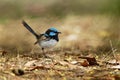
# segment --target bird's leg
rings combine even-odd
[[[45,53],[44,48],[42,48],[43,56],[46,58],[47,57]]]
[[[42,48],[43,56],[45,58],[49,58],[53,60],[54,59],[50,57],[45,54],[44,48]]]

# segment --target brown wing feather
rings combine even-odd
[[[49,40],[49,38],[47,38],[43,35],[45,34],[40,34],[40,36],[34,44],[36,44],[43,40]]]

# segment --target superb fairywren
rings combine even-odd
[[[38,40],[34,43],[37,44],[38,43],[44,52],[45,47],[46,48],[50,48],[54,47],[57,43],[58,41],[59,43],[59,36],[58,38],[59,33],[62,33],[57,30],[58,29],[53,28],[49,28],[45,33],[38,35],[28,24],[24,21],[22,21],[22,23],[26,29],[27,28],[36,38]],[[44,53],[44,55],[45,55],[45,54]]]

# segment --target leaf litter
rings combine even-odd
[[[54,54],[48,54],[54,57],[49,58],[37,57],[39,58],[34,58],[34,56],[30,56],[33,54],[29,53],[24,53],[24,55],[20,54],[18,56],[14,56],[10,57],[9,55],[10,53],[3,56],[1,56],[0,63],[0,79],[4,79],[9,80],[7,79],[15,80],[13,79],[24,80],[44,80],[48,79],[52,80],[56,80],[56,77],[58,80],[65,79],[70,79],[87,80],[99,79],[104,80],[119,80],[120,78],[120,63],[119,59],[112,59],[108,61],[104,60],[102,60],[99,58],[87,56],[83,54],[82,56],[72,54],[72,55],[67,54],[62,51],[60,52],[54,52]],[[103,62],[98,62],[101,60]],[[27,56],[24,56],[25,55]]]

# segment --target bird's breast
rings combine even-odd
[[[39,41],[39,45],[43,48],[50,48],[54,47],[57,43],[57,41],[53,39],[49,39],[51,40],[43,40]]]

